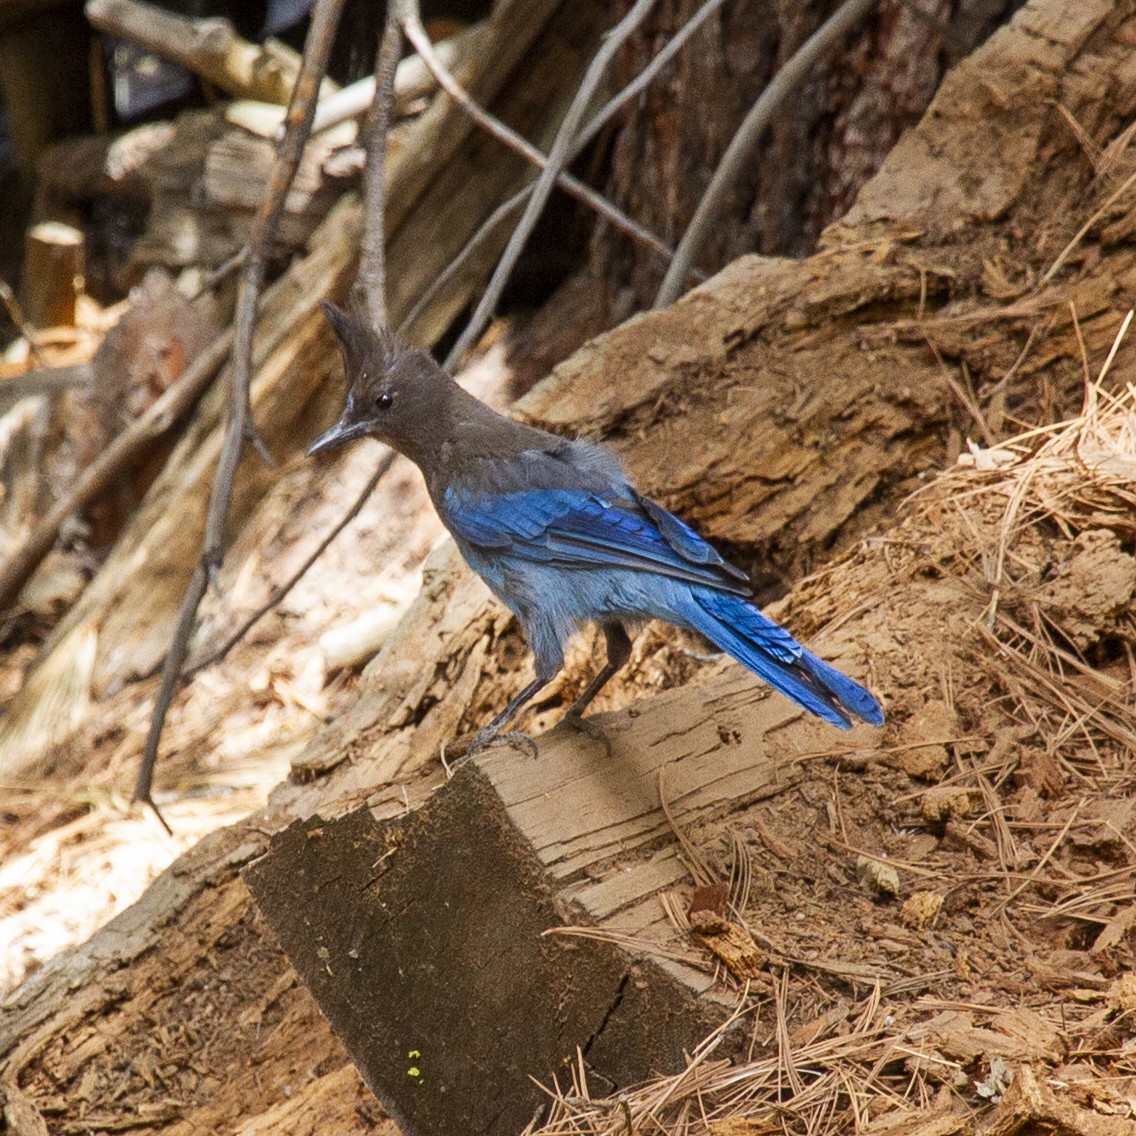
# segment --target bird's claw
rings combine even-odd
[[[441,755],[443,764],[450,775],[464,764],[484,751],[497,745],[513,745],[524,751],[533,759],[539,757],[539,750],[536,742],[530,735],[518,730],[507,731],[495,730],[486,727],[471,736],[457,739],[450,747],[443,745]],[[455,754],[454,759],[447,759],[450,752]]]
[[[537,743],[530,735],[518,730],[513,730],[493,734],[484,743],[484,747],[502,744],[511,744],[524,751],[534,760],[539,756],[539,749]]]
[[[584,718],[581,713],[568,711],[561,720],[563,726],[584,734],[603,745],[609,758],[612,754],[612,747],[610,738],[607,733],[594,719]]]

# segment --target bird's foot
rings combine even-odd
[[[441,753],[441,760],[449,776],[461,766],[487,749],[501,745],[513,745],[527,753],[534,759],[539,756],[539,750],[536,742],[530,735],[518,730],[502,731],[486,727],[476,733],[460,737],[448,746],[443,742]]]
[[[526,752],[533,760],[539,756],[539,748],[533,737],[528,734],[518,730],[502,731],[486,731],[482,730],[476,735],[471,743],[468,755],[475,755],[482,750],[499,745],[512,745]],[[482,733],[487,736],[482,738]]]
[[[604,746],[607,756],[611,758],[612,750],[611,741],[606,731],[593,719],[583,717],[582,713],[570,710],[561,718],[561,724],[568,728],[586,735]]]

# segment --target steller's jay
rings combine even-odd
[[[535,656],[536,677],[474,738],[470,753],[486,747],[523,705],[562,670],[567,640],[587,623],[598,622],[606,633],[607,661],[565,715],[578,726],[584,710],[631,653],[626,624],[656,618],[698,632],[810,712],[843,729],[851,727],[850,714],[881,726],[883,710],[870,692],[805,649],[750,601],[747,575],[729,564],[686,524],[634,490],[614,455],[599,446],[550,434],[503,417],[462,389],[426,352],[405,347],[329,303],[322,304],[343,350],[348,390],[344,414],[308,450],[311,455],[365,435],[380,439],[410,458],[422,471],[434,506],[466,560],[521,623]]]

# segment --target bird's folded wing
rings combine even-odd
[[[538,562],[554,563],[566,567],[614,567],[650,572],[741,595],[749,594],[745,575],[723,561],[716,551],[691,529],[657,505],[642,498],[570,488],[541,488],[501,493],[475,493],[452,486],[445,492],[444,511],[446,523],[458,536],[472,544]]]

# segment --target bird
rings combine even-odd
[[[501,415],[464,390],[426,351],[403,345],[388,331],[325,300],[321,304],[339,342],[347,381],[346,403],[339,420],[308,448],[314,456],[364,436],[380,439],[420,468],[433,505],[466,561],[519,621],[535,659],[535,677],[469,742],[468,756],[504,740],[521,740],[535,753],[530,737],[503,729],[565,666],[565,647],[575,633],[594,622],[606,639],[607,660],[564,714],[564,723],[596,733],[583,712],[631,655],[630,629],[656,618],[698,633],[808,711],[838,728],[849,729],[855,717],[879,727],[885,718],[879,701],[864,687],[806,649],[755,605],[747,574],[727,561],[686,523],[635,489],[614,452],[600,445],[547,432]]]

